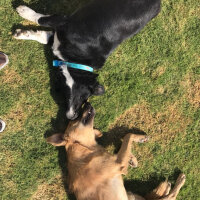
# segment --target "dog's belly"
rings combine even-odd
[[[107,191],[105,195],[104,193],[104,198],[102,199],[117,200],[128,200],[127,194],[124,186],[123,181],[121,176],[117,176],[113,178],[106,184],[108,184],[107,187]]]

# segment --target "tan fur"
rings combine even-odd
[[[147,137],[143,135],[127,134],[124,138],[122,145],[117,155],[112,155],[105,151],[105,149],[96,143],[95,137],[101,136],[101,132],[93,128],[93,118],[87,125],[83,125],[81,119],[88,114],[86,110],[80,120],[70,122],[64,134],[56,134],[48,138],[47,141],[55,146],[65,146],[67,152],[68,162],[67,166],[69,175],[69,188],[74,192],[77,199],[80,200],[145,200],[145,198],[135,194],[126,193],[122,178],[122,174],[126,174],[130,159],[133,166],[137,166],[137,160],[131,153],[132,142],[143,142],[147,141]],[[178,193],[181,187],[184,183],[185,175],[179,176],[183,177],[178,179],[174,188],[170,193],[169,182],[162,182],[153,192],[146,196],[147,200],[151,199],[152,200],[158,199],[165,200],[175,200]]]

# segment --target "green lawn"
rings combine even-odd
[[[152,21],[136,36],[126,41],[116,49],[107,61],[104,67],[99,73],[99,81],[106,87],[106,94],[100,97],[94,97],[90,99],[97,112],[94,126],[106,133],[100,141],[111,152],[119,147],[120,137],[129,130],[138,131],[143,131],[152,138],[148,143],[140,145],[134,145],[133,151],[139,161],[139,167],[135,169],[130,169],[128,174],[125,178],[125,184],[128,189],[142,195],[151,190],[162,180],[168,178],[174,183],[180,171],[186,174],[186,182],[179,195],[177,200],[200,200],[200,158],[199,154],[200,144],[200,53],[200,2],[193,0],[163,0],[161,13]],[[56,93],[51,84],[54,71],[51,66],[52,58],[50,49],[34,41],[18,41],[12,38],[12,33],[16,28],[26,26],[37,29],[35,25],[22,19],[16,12],[14,8],[23,3],[42,13],[71,13],[88,0],[27,0],[23,2],[19,0],[0,0],[0,49],[9,55],[10,62],[8,66],[0,71],[0,116],[7,124],[6,130],[0,134],[0,196],[2,200],[45,199],[74,199],[74,197],[66,194],[60,177],[65,165],[64,150],[59,148],[54,148],[45,142],[44,135],[63,130],[66,125],[62,110],[57,104]]]

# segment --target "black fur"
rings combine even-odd
[[[111,53],[123,40],[136,34],[153,18],[160,12],[160,0],[94,0],[93,2],[74,13],[71,17],[54,15],[47,17],[43,17],[39,19],[39,25],[52,26],[57,34],[60,44],[59,50],[61,53],[65,61],[88,65],[96,69],[102,68],[107,58]],[[76,99],[70,104],[75,106],[77,112],[80,107],[87,99],[90,96],[94,94],[100,95],[104,92],[103,87],[99,85],[96,79],[96,75],[78,70],[72,70],[71,68],[70,73],[75,81],[74,92],[72,92],[72,98]],[[84,95],[85,92],[85,98],[83,100],[79,97]],[[70,118],[76,118],[77,114]]]

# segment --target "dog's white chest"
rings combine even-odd
[[[60,59],[64,61],[64,60],[63,56],[62,56],[60,51],[58,49],[60,45],[60,41],[58,39],[57,34],[55,31],[54,38],[54,42],[52,48],[54,55],[58,57]]]

